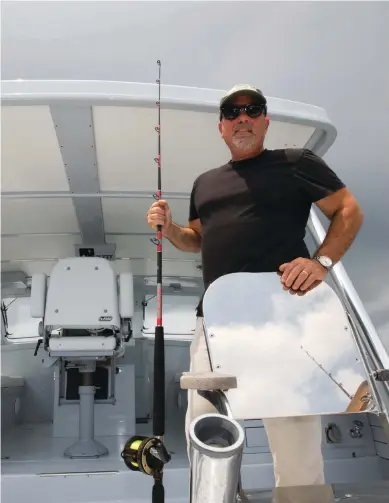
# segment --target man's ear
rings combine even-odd
[[[219,122],[218,124],[218,128],[221,135],[222,133],[222,122]]]
[[[270,124],[270,120],[269,116],[266,116],[265,119],[266,126],[266,130],[267,130]]]

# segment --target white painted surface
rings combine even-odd
[[[48,106],[21,106],[19,107],[2,107],[2,186],[1,191],[49,191],[70,190],[57,140],[53,123]]]

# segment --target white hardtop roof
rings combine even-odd
[[[106,81],[2,81],[2,147],[1,151],[2,229],[2,272],[21,271],[29,276],[36,271],[49,273],[56,259],[75,255],[75,245],[115,244],[116,270],[130,269],[137,275],[155,275],[156,247],[150,240],[154,235],[146,222],[146,213],[157,187],[157,166],[154,160],[157,154],[157,112],[158,84]],[[194,179],[201,173],[229,161],[229,152],[218,132],[218,106],[223,90],[161,85],[161,128],[162,194],[169,202],[176,222],[183,225],[187,223],[190,193]],[[335,141],[336,131],[323,109],[316,106],[268,97],[268,110],[271,121],[265,145],[268,149],[290,147],[307,147],[322,156]],[[164,240],[164,275],[199,277],[200,256],[181,252]]]

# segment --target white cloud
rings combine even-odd
[[[291,296],[284,292],[274,294],[260,307],[254,305],[261,294],[255,299],[248,286],[245,297],[236,298],[239,321],[234,321],[234,314],[227,308],[217,314],[218,322],[210,322],[206,329],[215,336],[210,339],[211,350],[214,365],[221,365],[220,372],[236,375],[238,379],[238,389],[229,391],[229,397],[234,414],[239,418],[257,418],[341,412],[345,410],[350,400],[337,384],[333,382],[327,374],[331,373],[333,379],[341,383],[349,394],[353,395],[365,377],[362,365],[357,358],[358,354],[351,333],[345,330],[345,315],[340,303],[329,287],[323,285],[303,298]],[[241,318],[246,315],[251,318],[249,323],[243,323]],[[253,305],[249,304],[249,298],[254,299]],[[220,324],[222,317],[228,321]],[[221,286],[226,290],[226,284]]]

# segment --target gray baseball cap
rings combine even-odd
[[[261,90],[251,85],[247,84],[238,84],[232,88],[221,98],[220,103],[220,109],[224,105],[234,97],[240,95],[245,94],[253,96],[257,101],[263,104],[267,104],[267,101]]]

